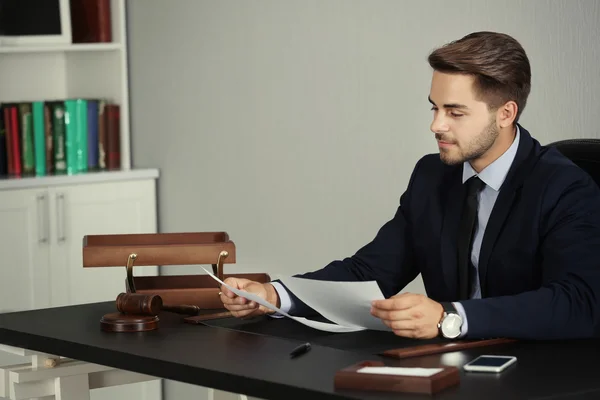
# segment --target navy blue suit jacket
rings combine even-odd
[[[479,270],[483,298],[462,301],[468,321],[468,338],[507,337],[530,339],[550,339],[591,337],[599,335],[600,307],[600,189],[590,176],[554,149],[541,146],[520,124],[521,138],[515,159],[500,191],[485,231],[480,255]],[[320,270],[295,276],[313,279],[335,281],[376,280],[386,298],[396,294],[421,273],[428,297],[438,302],[458,300],[457,264],[457,234],[463,201],[462,165],[448,166],[442,163],[438,154],[430,154],[418,161],[394,217],[379,230],[373,240],[350,257],[332,262]],[[294,304],[293,315],[311,315],[313,311],[291,293]]]

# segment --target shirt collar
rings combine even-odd
[[[509,149],[493,162],[477,174],[468,161],[463,163],[463,175],[462,177],[463,183],[473,176],[476,175],[488,186],[498,192],[503,183],[514,160],[518,147],[520,136],[520,130],[518,124],[515,138]]]

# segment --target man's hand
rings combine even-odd
[[[423,295],[408,293],[404,293],[385,300],[378,300],[372,302],[371,314],[379,318],[399,336],[411,338],[427,339],[437,337],[439,333],[437,326],[443,315],[443,306]]]
[[[239,318],[255,316],[274,313],[274,311],[247,299],[236,295],[226,287],[222,285],[220,298],[227,310],[231,311],[232,315]],[[277,292],[273,286],[269,283],[264,284],[246,279],[228,278],[223,282],[230,286],[243,291],[257,295],[263,299],[279,308],[279,298]]]

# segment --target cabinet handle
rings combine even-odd
[[[64,210],[64,194],[57,194],[57,234],[59,243],[63,243],[66,241],[64,215],[65,215]]]
[[[40,244],[44,244],[48,242],[48,238],[49,234],[48,235],[49,224],[47,220],[48,215],[47,214],[45,205],[46,199],[46,195],[37,195],[37,211],[38,233],[38,241]]]

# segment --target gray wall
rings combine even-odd
[[[580,1],[443,1],[325,0],[277,1],[129,0],[128,5],[133,163],[135,167],[159,167],[162,175],[159,182],[159,224],[162,232],[226,230],[237,244],[238,261],[229,271],[264,271],[274,274],[291,274],[319,268],[333,259],[347,256],[372,239],[378,228],[393,215],[415,162],[425,153],[438,151],[430,129],[431,113],[427,98],[431,74],[425,59],[432,48],[476,30],[498,30],[514,35],[527,49],[533,68],[533,90],[521,122],[543,143],[565,138],[598,137],[600,38],[600,3],[594,0]],[[198,399],[205,395],[201,390],[167,381],[167,399]],[[420,277],[410,288],[422,292]],[[196,272],[184,267],[175,273]]]

